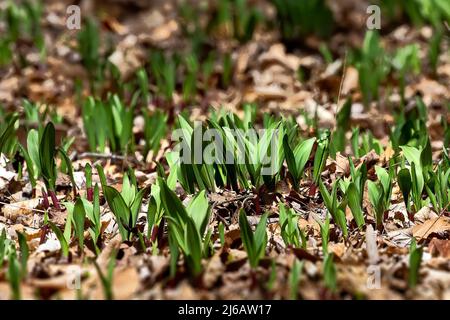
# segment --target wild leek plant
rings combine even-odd
[[[152,52],[150,56],[150,61],[151,75],[155,78],[158,89],[158,93],[166,99],[166,102],[172,102],[173,94],[175,90],[176,79],[177,61],[172,57],[166,57],[160,52]]]
[[[101,282],[102,287],[105,299],[109,300],[113,300],[114,298],[113,285],[113,280],[114,270],[116,263],[116,259],[117,253],[115,250],[111,255],[107,267],[106,274],[103,272],[98,264],[95,260],[93,262]]]
[[[284,128],[281,122],[273,122],[267,126],[263,132],[256,139],[252,139],[252,134],[243,136],[242,131],[237,130],[237,146],[244,146],[244,152],[247,160],[246,163],[246,167],[250,177],[253,186],[258,190],[264,182],[267,187],[273,188],[279,178],[279,173],[284,160],[283,145]]]
[[[25,160],[26,166],[27,166],[28,178],[32,186],[33,194],[35,194],[37,180],[38,180],[41,174],[41,170],[39,152],[39,142],[40,140],[38,132],[35,129],[31,129],[28,133],[27,138],[27,149],[21,143],[19,146],[21,153]]]
[[[249,223],[244,209],[241,209],[239,216],[239,225],[241,234],[241,238],[248,257],[249,262],[252,269],[256,269],[258,267],[260,259],[264,256],[268,240],[267,235],[266,226],[268,214],[266,213],[262,215],[258,224],[256,228],[255,232],[253,232]]]
[[[209,219],[210,213],[210,208],[204,191],[197,194],[189,203],[186,208],[182,203],[174,192],[170,189],[162,178],[158,178],[158,183],[160,188],[162,204],[164,208],[164,214],[168,221],[169,231],[169,237],[171,253],[174,257],[178,257],[178,248],[183,253],[187,267],[193,276],[198,276],[202,271],[202,258],[204,255],[203,239]]]
[[[201,125],[199,125],[194,128],[192,126],[181,114],[178,118],[178,123],[181,134],[181,142],[182,146],[181,150],[171,152],[166,155],[167,160],[171,169],[168,179],[169,185],[173,186],[172,181],[178,180],[185,190],[190,193],[194,193],[196,189],[212,191],[216,189],[214,169],[213,164],[208,164],[196,158],[195,155],[198,148],[203,148],[203,144],[198,144],[203,142],[194,139],[200,135],[202,137],[201,133],[203,129]],[[189,161],[182,161],[186,159]]]
[[[44,130],[40,141],[39,148],[39,160],[41,171],[42,176],[44,180],[46,187],[48,193],[51,198],[54,205],[57,210],[61,210],[61,208],[55,192],[57,172],[57,169],[55,159],[56,154],[55,141],[55,128],[52,122],[49,122],[46,126]],[[44,198],[48,197],[44,192]]]
[[[50,228],[55,234],[60,244],[61,248],[62,256],[66,258],[69,256],[69,247],[70,237],[67,239],[61,229],[52,222],[51,221],[47,221],[47,222],[50,227]]]
[[[423,1],[419,0],[415,0],[403,2],[388,0],[384,0],[379,3],[389,19],[396,17],[402,17],[406,16],[415,26],[419,27],[425,24],[431,24],[434,29],[440,30],[444,27],[442,22],[450,20],[450,12],[448,4],[445,0]]]
[[[101,78],[102,69],[104,66],[101,55],[99,50],[100,46],[100,32],[98,24],[95,20],[91,19],[87,19],[84,26],[78,34],[78,50],[81,56],[82,62],[89,74],[90,87],[92,93],[96,93],[96,87],[97,83]]]
[[[44,139],[53,139],[54,142],[54,127],[53,130],[49,125],[49,128],[41,129],[38,131],[32,128],[28,133],[26,147],[19,143],[19,148],[27,166],[28,178],[32,187],[33,195],[35,194],[37,181],[41,176],[46,179],[43,174],[43,170],[50,170],[42,168],[41,159],[41,148],[45,147],[43,138]],[[56,155],[56,151],[61,155],[61,165],[60,170],[68,175],[71,181],[75,197],[76,195],[76,184],[74,179],[72,163],[67,154],[67,151],[74,139],[69,139],[56,150],[54,149],[53,156],[54,158]],[[46,159],[44,150],[42,150],[42,154],[45,161],[49,160],[46,165],[49,166],[56,165],[56,163],[50,159]],[[53,183],[52,179],[55,177],[50,177],[49,184]],[[55,148],[54,143],[52,148]],[[46,173],[48,177],[49,172]],[[44,132],[46,135],[44,138]]]
[[[394,171],[390,168],[389,173],[382,167],[376,166],[375,168],[378,179],[378,182],[368,181],[368,186],[369,200],[375,212],[377,228],[378,226],[379,230],[382,226],[384,214],[389,209],[392,191],[394,175]]]
[[[17,258],[17,255],[15,249],[12,249],[9,255],[8,264],[8,270],[6,276],[11,288],[11,298],[15,300],[20,300],[21,298],[21,293],[20,284],[22,279],[21,272],[21,267],[19,262]]]
[[[351,179],[346,178],[339,181],[339,185],[342,191],[346,196],[348,200],[348,204],[354,217],[357,226],[361,229],[364,224],[364,217],[362,205],[363,195],[364,195],[365,183],[367,179],[367,166],[364,162],[359,168],[355,168],[355,167],[351,159],[349,158],[349,163],[351,175]]]
[[[16,250],[14,244],[6,240],[6,236],[4,230],[0,236],[0,266],[3,262],[4,256],[6,253],[8,256],[8,269],[6,273],[6,277],[10,285],[11,289],[11,299],[19,300],[21,297],[20,283],[27,275],[27,266],[29,254],[29,249],[25,235],[19,232],[17,232],[18,239],[20,251],[20,262],[18,258]]]
[[[136,73],[136,78],[141,98],[142,97],[144,106],[147,107],[150,101],[150,96],[149,89],[150,91],[149,85],[149,81],[147,73],[145,69],[146,68],[140,68]]]
[[[330,231],[330,217],[327,212],[324,222],[323,220],[322,222],[318,217],[316,220],[320,227],[320,231],[322,240],[322,247],[323,255],[326,256],[328,255],[328,247]]]
[[[0,123],[0,153],[3,153],[10,157],[15,153],[17,143],[16,132],[18,125],[18,116],[16,113],[4,115],[6,116],[2,115],[0,110],[0,116],[6,120],[1,122]]]
[[[223,57],[222,64],[222,74],[221,79],[222,85],[224,88],[228,88],[228,87],[231,83],[233,72],[233,63],[232,58],[230,53],[226,53]]]
[[[99,188],[96,183],[93,189],[93,199],[91,203],[88,199],[81,198],[83,202],[84,208],[86,212],[86,215],[91,222],[91,226],[89,230],[92,239],[95,247],[98,248],[97,243],[100,238],[102,230],[101,215],[100,211]]]
[[[345,151],[346,141],[346,133],[350,126],[350,121],[352,102],[351,98],[348,98],[342,107],[341,107],[336,116],[336,130],[333,131],[331,138],[330,151],[330,155],[334,158],[336,153]]]
[[[280,24],[281,33],[284,39],[289,41],[293,41],[301,37],[313,34],[323,37],[329,36],[334,26],[334,21],[332,12],[324,0],[297,1],[295,0],[272,0],[276,10],[277,16],[277,20]]]
[[[303,247],[301,248],[306,249],[306,238],[303,232],[298,225],[298,217],[292,208],[287,208],[283,203],[279,203],[279,222],[281,229],[281,235],[284,242],[286,246],[292,246],[296,248]]]
[[[428,176],[428,171],[432,164],[431,155],[431,149],[428,145],[424,149],[420,148],[419,149],[409,146],[401,146],[405,159],[408,161],[410,168],[404,168],[399,171],[398,176],[398,180],[399,186],[402,191],[405,201],[409,198],[409,190],[411,190],[412,197],[414,204],[414,212],[416,212],[422,208],[425,204],[422,198],[422,194],[425,186],[425,176]],[[409,201],[406,205],[409,213],[410,207]]]
[[[5,38],[1,38],[0,41],[0,67],[4,66],[9,65],[13,58],[13,52],[11,46],[11,42],[9,39]]]
[[[368,106],[371,101],[378,99],[380,85],[386,78],[390,70],[388,62],[388,57],[380,43],[378,32],[370,30],[372,31],[367,31],[364,39],[363,46],[359,52],[357,52],[355,59],[355,63],[359,76],[359,83],[363,97],[364,104]]]
[[[73,219],[75,234],[78,241],[79,252],[82,254],[84,249],[84,230],[86,214],[81,198],[78,198],[74,206],[72,219]]]
[[[303,267],[303,260],[301,263],[299,260],[295,259],[289,275],[290,294],[290,298],[293,300],[297,300],[298,294],[298,289],[300,281],[300,278]]]
[[[297,145],[293,151],[289,145],[287,134],[283,139],[283,145],[284,153],[289,171],[291,175],[293,182],[294,189],[298,190],[301,177],[302,177],[305,166],[310,156],[313,146],[314,146],[315,138],[308,139]]]
[[[421,247],[417,247],[416,241],[413,237],[412,240],[410,247],[409,266],[408,280],[408,284],[410,288],[414,288],[417,284],[419,280],[419,274],[420,268],[423,252],[423,248]]]
[[[345,210],[347,205],[347,201],[343,201],[339,202],[338,199],[337,194],[339,182],[337,179],[333,184],[331,193],[330,194],[321,179],[319,182],[319,190],[325,205],[328,211],[337,225],[339,226],[342,231],[345,238],[348,236],[347,220],[346,219]]]
[[[4,229],[2,229],[2,231],[0,235],[0,268],[2,267],[7,251],[9,245],[9,241],[6,236],[6,230]]]
[[[122,190],[120,193],[114,188],[105,184],[102,178],[102,187],[104,195],[112,212],[115,216],[119,229],[121,235],[123,240],[131,240],[132,233],[139,234],[139,230],[136,229],[136,225],[142,202],[143,199],[149,189],[148,187],[139,190],[136,180],[131,171],[127,174],[124,174],[123,179]],[[104,176],[103,170],[99,170],[99,175]]]
[[[397,152],[401,151],[400,147],[405,145],[416,148],[426,148],[429,138],[429,136],[426,122],[428,121],[427,108],[423,101],[418,97],[417,97],[413,106],[408,112],[404,111],[395,116],[395,126],[391,129],[390,138],[393,149]]]
[[[22,233],[20,232],[16,232],[17,234],[19,244],[20,254],[21,275],[21,278],[25,278],[27,274],[27,267],[29,255],[30,254],[29,249],[27,242],[26,236]]]
[[[197,89],[197,78],[200,67],[200,64],[196,55],[192,53],[186,56],[184,60],[185,70],[185,77],[183,83],[183,101],[188,102],[192,101],[195,97]]]
[[[144,119],[145,123],[144,132],[145,143],[144,156],[147,157],[148,153],[152,150],[154,157],[160,148],[161,144],[161,140],[166,136],[168,129],[167,120],[168,122],[168,117],[167,113],[165,113],[158,109],[152,113],[144,113]]]
[[[436,167],[436,172],[432,171],[429,172],[430,176],[430,180],[428,182],[425,186],[427,193],[435,211],[439,213],[447,209],[450,202],[450,169],[445,170],[440,166]]]
[[[326,129],[321,135],[317,143],[317,147],[314,158],[313,171],[313,184],[310,188],[309,195],[314,196],[316,192],[320,180],[321,174],[324,168],[329,154],[330,142],[330,131]]]
[[[42,58],[45,54],[45,44],[40,21],[43,9],[41,1],[33,1],[27,0],[19,4],[9,1],[3,11],[5,20],[6,28],[5,36],[2,38],[4,54],[0,61],[0,65],[2,61],[9,63],[14,56],[12,47],[10,46],[15,44],[20,40],[31,41],[39,51]],[[19,63],[22,64],[27,60],[21,55],[20,51],[18,51],[19,57]]]
[[[336,268],[334,262],[334,255],[335,254],[331,253],[325,256],[323,266],[323,274],[325,286],[332,292],[334,293],[337,289],[337,281]]]
[[[151,194],[148,205],[147,216],[147,236],[153,244],[157,245],[158,238],[158,234],[161,234],[162,230],[160,232],[159,227],[161,223],[164,223],[162,219],[164,212],[164,208],[161,199],[161,195],[159,183],[151,186]]]
[[[118,95],[114,94],[109,96],[106,101],[102,101],[89,97],[82,106],[82,114],[84,130],[88,140],[89,146],[92,151],[97,151],[104,152],[107,144],[112,152],[119,152],[132,151],[133,123],[134,112],[136,101],[132,101],[131,105],[127,108]]]
[[[393,58],[392,63],[393,67],[397,72],[393,73],[399,77],[400,95],[404,104],[405,102],[405,89],[407,82],[407,78],[409,72],[416,75],[420,73],[420,69],[419,48],[417,44],[409,45],[398,49]]]
[[[354,182],[351,182],[347,189],[346,195],[348,199],[348,205],[350,208],[355,221],[359,229],[362,229],[365,223],[363,210],[362,205],[362,200],[361,193]]]
[[[220,0],[214,14],[214,18],[210,21],[208,29],[216,30],[217,29],[229,31],[227,35],[229,35],[242,42],[250,41],[257,25],[262,20],[262,16],[259,10],[250,5],[247,0]]]
[[[71,159],[69,157],[67,153],[67,151],[74,140],[73,136],[72,139],[70,139],[61,145],[57,150],[60,156],[61,161],[60,170],[63,173],[68,175],[70,179],[72,185],[73,195],[75,198],[77,195],[77,187],[74,176],[74,172]]]
[[[369,131],[366,131],[364,134],[360,135],[360,131],[358,127],[355,127],[352,132],[351,140],[351,144],[355,158],[359,158],[367,154],[373,149],[379,156],[383,151],[383,147],[380,141],[374,138],[373,134]]]

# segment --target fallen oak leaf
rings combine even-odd
[[[450,230],[450,218],[442,216],[437,218],[427,220],[422,224],[414,226],[412,230],[413,236],[419,241],[423,239],[427,239],[431,234],[444,232]]]

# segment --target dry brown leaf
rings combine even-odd
[[[430,219],[434,219],[438,217],[438,215],[429,207],[425,206],[417,212],[414,216],[415,221],[422,223]]]
[[[353,67],[348,67],[346,70],[345,77],[342,86],[342,94],[346,95],[347,94],[348,94],[355,89],[358,88],[359,75],[357,70]]]
[[[414,226],[412,230],[414,237],[419,240],[423,239],[427,239],[432,233],[439,233],[444,232],[450,230],[450,218],[446,217],[440,217],[432,219],[426,221],[422,224]]]
[[[261,54],[258,60],[261,64],[264,64],[274,62],[282,65],[286,67],[295,72],[297,71],[300,64],[300,60],[296,55],[286,54],[284,45],[279,43],[276,44],[272,45],[266,53]]]
[[[345,244],[341,242],[342,243],[330,243],[329,248],[329,252],[331,252],[335,254],[338,258],[341,258],[344,254],[346,250]]]
[[[33,209],[36,209],[40,203],[41,199],[37,198],[34,199],[28,200],[27,200],[14,203],[6,205],[2,208],[2,212],[5,217],[14,221],[20,216],[25,215],[29,215],[33,213]],[[51,201],[50,197],[49,199],[48,197],[49,201]]]
[[[204,285],[208,288],[212,287],[217,281],[225,270],[225,267],[221,260],[220,256],[222,253],[221,249],[220,251],[216,252],[213,257],[209,260],[206,268],[204,274],[203,279]]]
[[[450,240],[442,240],[434,238],[430,241],[429,247],[430,253],[435,256],[441,256],[445,258],[450,258]]]

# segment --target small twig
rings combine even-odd
[[[222,201],[221,202],[215,201],[212,206],[213,210],[217,205],[222,205],[228,203],[245,199],[250,196],[246,195],[244,196],[235,197],[235,198]]]
[[[120,160],[124,160],[125,158],[125,156],[118,155],[112,154],[107,154],[91,152],[84,152],[80,154],[75,154],[71,160],[73,160],[77,158],[98,158],[103,159]]]
[[[418,241],[419,243],[423,238],[431,229],[443,215],[446,211],[450,204],[450,203],[446,205],[441,211],[438,215],[438,217],[426,231],[420,238]]]
[[[342,91],[343,85],[345,79],[347,60],[347,51],[346,49],[343,64],[343,71],[341,79],[340,84],[337,101],[336,104],[336,109],[334,117],[335,122],[334,126],[336,127],[337,123],[337,117],[339,105],[341,98]]]

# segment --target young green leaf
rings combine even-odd
[[[7,278],[10,284],[11,290],[11,298],[15,300],[20,300],[21,298],[20,284],[21,278],[21,269],[18,259],[17,261],[16,251],[14,250],[9,254],[8,267]]]
[[[254,233],[253,233],[244,210],[241,208],[239,218],[239,224],[241,232],[241,238],[245,249],[247,253],[250,265],[254,269],[258,266],[260,258],[264,255],[267,243],[266,223],[267,219],[267,214],[264,214],[261,218]]]
[[[408,211],[410,207],[409,201],[409,197],[411,189],[411,186],[412,182],[410,173],[408,169],[407,168],[403,168],[398,172],[397,177],[397,181],[400,189],[401,189],[406,208],[407,208]]]
[[[84,246],[84,227],[86,214],[83,203],[81,198],[78,198],[75,204],[73,214],[73,219],[75,228],[75,232],[78,239],[79,250],[81,254],[82,252],[83,254]]]
[[[67,258],[69,254],[69,246],[63,233],[53,222],[49,221],[47,222],[51,229],[55,234],[60,243],[62,252],[62,255]]]
[[[52,122],[49,122],[46,126],[43,133],[40,144],[39,153],[40,164],[41,164],[42,175],[45,181],[47,188],[51,191],[55,191],[56,174],[55,151],[55,128]]]
[[[423,248],[418,248],[416,244],[415,238],[413,238],[411,243],[410,250],[409,266],[408,283],[410,288],[414,288],[417,284],[419,280],[419,275],[421,260],[422,260]]]
[[[324,261],[323,270],[325,286],[333,292],[335,292],[337,289],[336,268],[333,260],[335,256],[331,253],[326,255]]]
[[[115,216],[119,227],[119,231],[121,235],[123,240],[128,240],[129,236],[129,232],[125,226],[127,225],[131,214],[130,210],[120,193],[114,188],[109,186],[104,186],[103,189],[104,195],[111,210]]]
[[[290,296],[291,300],[297,300],[298,294],[298,288],[300,280],[301,273],[303,268],[303,261],[301,262],[296,259],[295,259],[289,276],[290,292]]]
[[[113,285],[113,278],[114,270],[116,262],[117,251],[114,251],[111,256],[109,262],[107,266],[106,275],[105,274],[101,269],[95,259],[93,262],[95,267],[100,278],[104,294],[105,299],[108,300],[112,300],[114,299],[113,288],[112,283]]]
[[[21,268],[21,278],[25,278],[27,274],[27,265],[29,254],[29,248],[27,242],[27,240],[24,234],[20,232],[17,232],[20,250]]]
[[[361,200],[359,191],[356,186],[354,182],[351,182],[347,190],[348,204],[350,208],[358,228],[362,228],[365,222],[363,213],[362,208]]]
[[[6,245],[6,230],[4,229],[2,229],[2,231],[0,235],[0,268],[2,267],[4,260],[7,246]]]

